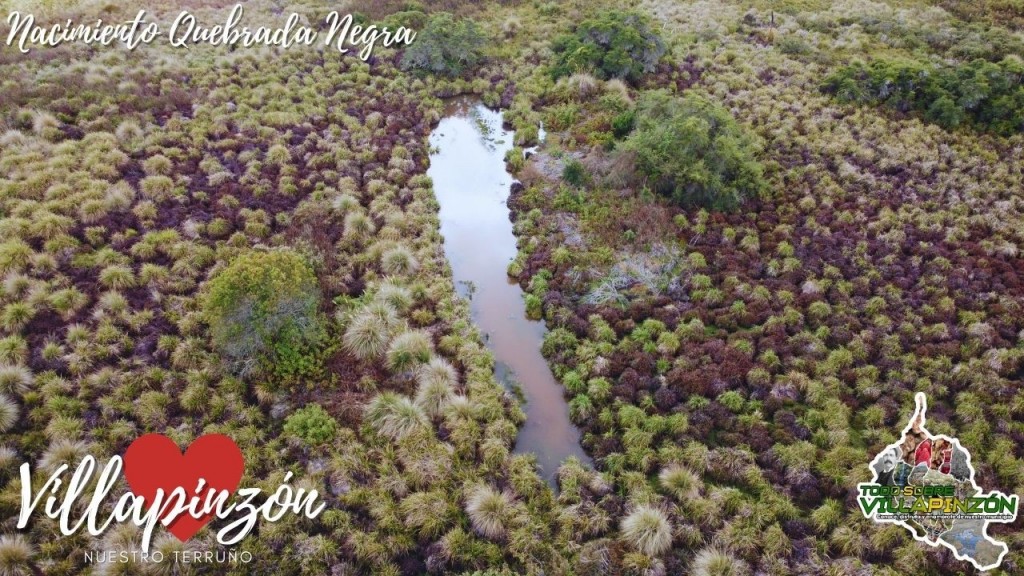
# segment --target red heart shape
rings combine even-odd
[[[235,492],[239,484],[244,471],[244,461],[242,453],[235,442],[227,436],[220,434],[205,435],[195,440],[183,454],[177,445],[169,437],[153,433],[138,437],[128,448],[123,457],[125,478],[133,494],[152,505],[158,489],[163,489],[164,503],[175,488],[181,487],[185,492],[187,499],[195,495],[199,479],[205,480],[205,485],[199,496],[204,503],[209,490]],[[215,516],[213,512],[196,518],[186,513],[180,515],[168,525],[168,530],[183,542],[187,541]],[[160,519],[168,515],[170,508]]]

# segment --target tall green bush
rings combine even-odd
[[[635,131],[620,145],[620,151],[633,156],[637,175],[650,187],[682,206],[697,206],[712,209],[732,209],[745,198],[754,196],[766,188],[762,167],[756,158],[758,147],[756,139],[740,126],[727,110],[705,98],[691,94],[680,99],[660,90],[646,93],[638,100]]]
[[[483,49],[487,42],[487,38],[484,32],[474,20],[467,18],[456,19],[451,13],[438,13],[430,18],[427,24],[418,34],[412,45],[407,48],[401,60],[401,67],[406,70],[419,69],[438,74],[456,76],[476,67],[483,60]]]
[[[918,112],[926,120],[937,124],[946,129],[953,129],[968,121],[980,129],[1007,135],[1024,131],[1024,61],[1014,56],[995,63],[979,59],[956,65],[927,63],[914,60],[880,59],[868,63],[856,62],[841,68],[826,78],[822,86],[824,90],[847,102],[887,106],[903,112]]]
[[[323,330],[319,310],[321,295],[314,271],[302,255],[290,249],[279,249],[271,251],[254,251],[241,255],[211,280],[203,302],[203,313],[210,327],[213,344],[241,375],[246,375],[272,364],[279,359],[291,364],[320,339]]]
[[[330,442],[335,436],[337,429],[337,422],[319,404],[309,404],[290,415],[286,420],[283,428],[284,432],[302,440],[312,446],[322,445]]]
[[[579,72],[590,72],[604,79],[617,78],[635,82],[645,73],[653,71],[667,49],[660,36],[651,29],[645,17],[631,12],[609,11],[598,16],[582,21],[572,33],[563,35],[556,39],[552,47],[555,54],[555,61],[552,67],[552,74],[557,78]]]

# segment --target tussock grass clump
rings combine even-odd
[[[500,491],[488,485],[480,485],[471,489],[466,500],[465,510],[474,529],[484,537],[494,540],[503,539],[506,535],[512,507],[512,497],[508,492]]]
[[[628,85],[620,79],[612,79],[604,82],[604,92],[607,94],[614,95],[616,98],[625,103],[632,103]]]
[[[430,417],[439,417],[452,402],[454,397],[454,389],[457,382],[457,374],[453,366],[442,358],[434,357],[426,364],[420,367],[417,376],[418,386],[415,401]]]
[[[714,547],[709,547],[701,550],[695,555],[690,573],[694,576],[747,576],[749,572],[748,566],[744,561],[733,556],[724,550]]]
[[[381,268],[386,274],[393,275],[403,275],[415,273],[419,266],[418,261],[409,248],[403,245],[398,245],[382,253],[381,258]]]
[[[26,144],[28,140],[24,133],[19,130],[6,130],[0,137],[0,146],[12,148]]]
[[[391,280],[387,280],[380,285],[374,297],[375,300],[384,302],[393,307],[396,311],[403,312],[407,311],[412,305],[414,301],[411,291],[407,288],[398,284]]]
[[[17,424],[19,417],[20,409],[17,403],[5,394],[0,393],[0,432],[8,432]]]
[[[83,440],[55,439],[42,455],[39,461],[39,467],[51,473],[63,464],[68,464],[70,468],[74,468],[82,459],[91,454],[91,445]]]
[[[822,533],[828,533],[833,527],[837,526],[842,519],[843,513],[843,508],[842,503],[835,499],[828,498],[817,508],[811,513],[811,520],[817,530]]]
[[[332,207],[341,213],[346,214],[360,206],[358,199],[351,194],[347,193],[343,193],[334,198],[332,202]]]
[[[663,489],[669,493],[678,500],[683,501],[698,497],[702,482],[701,478],[693,471],[688,467],[678,464],[674,464],[663,469],[659,474],[659,482]]]
[[[388,346],[387,355],[388,367],[394,372],[400,373],[405,372],[429,361],[433,350],[433,344],[430,334],[422,330],[410,330],[397,335]]]
[[[393,440],[399,440],[412,434],[428,430],[430,425],[426,415],[422,409],[407,397],[393,393],[384,393],[375,397],[367,406],[364,413],[365,420],[377,433]]]
[[[4,472],[14,468],[20,464],[20,458],[16,449],[5,445],[0,445],[0,472]]]
[[[164,533],[154,537],[152,547],[154,554],[158,551],[163,559],[179,557],[184,553],[201,551],[201,545],[191,541],[183,542],[171,533]],[[183,576],[196,573],[191,569],[182,569],[182,563],[163,561],[165,562],[149,562],[144,567],[144,573],[148,576]]]
[[[13,395],[22,395],[30,390],[34,382],[34,375],[30,369],[22,365],[0,364],[0,392]]]
[[[158,203],[168,200],[174,195],[174,181],[169,177],[161,175],[156,175],[147,177],[140,182],[140,188],[144,196]]]
[[[0,537],[0,576],[33,576],[36,572],[32,559],[35,551],[31,543],[21,534],[5,534]]]
[[[356,240],[364,240],[373,235],[376,230],[376,228],[372,220],[364,212],[351,212],[344,218],[344,236],[349,239]]]
[[[6,276],[3,280],[3,291],[5,296],[12,298],[18,298],[24,295],[33,285],[33,280],[28,275],[17,273],[13,273]]]
[[[347,326],[343,338],[344,348],[361,360],[368,360],[381,357],[387,349],[393,334],[399,324],[398,314],[394,308],[385,302],[372,302],[354,315]]]
[[[103,200],[99,199],[91,199],[84,202],[79,206],[78,213],[78,220],[84,223],[89,224],[98,222],[106,216],[109,210],[107,203]]]
[[[137,279],[130,267],[121,265],[112,265],[103,269],[100,273],[99,277],[100,281],[105,287],[117,290],[121,290],[134,287],[137,283]]]
[[[443,358],[435,356],[427,363],[421,367],[417,375],[417,380],[421,385],[435,383],[442,384],[452,389],[454,389],[458,382],[458,373],[454,366],[449,362]]]
[[[476,404],[464,395],[455,394],[450,397],[448,405],[443,412],[445,419],[450,423],[454,421],[456,422],[463,419],[472,419],[477,408]]]
[[[275,144],[269,148],[266,154],[266,162],[270,165],[279,167],[288,163],[291,158],[291,154],[288,149],[288,148],[280,144]]]
[[[443,491],[436,490],[427,492],[417,492],[410,495],[401,502],[399,508],[404,517],[405,523],[417,529],[420,535],[429,538],[435,538],[441,535],[450,524],[456,508],[449,502],[447,494]]]
[[[637,507],[623,519],[620,526],[621,536],[625,541],[638,550],[650,556],[655,556],[664,552],[670,548],[672,543],[672,529],[666,514],[660,510],[648,505],[642,505]]]
[[[859,556],[867,549],[867,541],[864,536],[862,529],[856,526],[843,525],[836,528],[832,533],[829,541],[842,556]]]
[[[44,111],[36,111],[32,117],[32,128],[36,135],[53,140],[59,133],[60,121],[51,113]]]
[[[22,240],[18,239],[11,239],[0,244],[0,274],[6,274],[12,271],[20,271],[28,264],[33,253],[32,248]]]
[[[6,305],[0,313],[0,327],[9,332],[16,332],[20,330],[32,320],[36,313],[36,308],[28,301],[18,301]]]
[[[601,82],[590,73],[580,72],[582,73],[576,73],[568,77],[567,84],[570,89],[576,97],[582,100],[588,100],[599,92],[601,88]]]
[[[144,133],[138,122],[133,119],[129,119],[121,122],[115,130],[115,135],[121,146],[125,148],[132,149],[138,145],[144,136]]]
[[[12,335],[4,338],[0,338],[0,363],[13,364],[24,363],[28,357],[28,345],[24,338],[16,335]]]
[[[173,169],[173,164],[171,160],[162,154],[158,154],[146,159],[143,163],[143,167],[148,176],[167,176],[171,174]]]
[[[123,181],[119,181],[108,188],[105,194],[104,199],[109,209],[115,211],[121,211],[126,210],[130,207],[136,196],[135,191],[128,182]]]

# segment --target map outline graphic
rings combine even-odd
[[[982,498],[993,496],[1016,497],[996,490],[984,492],[975,479],[976,470],[972,464],[972,455],[960,442],[958,438],[944,435],[932,435],[925,426],[927,407],[927,397],[922,391],[915,394],[915,409],[897,441],[887,446],[877,454],[869,464],[872,474],[872,481],[858,484],[858,494],[863,494],[866,487],[879,485],[880,471],[887,462],[892,459],[894,454],[901,454],[901,447],[909,435],[913,434],[915,429],[933,443],[937,440],[944,440],[950,442],[953,453],[961,452],[965,459],[965,464],[968,472],[964,480],[974,490],[973,497]],[[981,517],[970,522],[981,522],[980,531],[972,529],[964,529],[964,534],[970,532],[973,536],[974,545],[969,549],[976,552],[978,543],[984,541],[1001,550],[993,562],[983,564],[974,556],[968,553],[963,553],[950,541],[942,537],[953,532],[953,527],[937,535],[931,535],[928,530],[918,531],[904,519],[890,518],[880,518],[877,507],[869,513],[862,508],[862,512],[866,518],[878,523],[899,525],[908,531],[915,540],[933,547],[941,545],[951,550],[957,560],[969,562],[980,571],[988,571],[999,566],[1010,549],[1007,544],[992,537],[988,532],[989,522],[1012,523],[1018,517],[1016,508],[1012,519],[1002,519],[990,517]],[[961,520],[954,520],[954,525]],[[915,469],[923,465],[917,464]]]

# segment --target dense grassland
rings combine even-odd
[[[983,487],[1024,494],[1024,225],[1020,7],[1012,2],[726,2],[599,2],[449,2],[357,2],[328,8],[357,11],[369,21],[414,24],[427,39],[414,50],[377,49],[369,61],[318,49],[37,49],[27,57],[0,46],[0,518],[0,574],[251,574],[876,574],[973,573],[968,564],[861,517],[853,498],[871,457],[900,432],[918,390],[929,394],[931,432],[957,435],[971,452]],[[121,526],[102,537],[60,537],[54,522],[38,516],[27,532],[16,534],[22,461],[45,473],[90,454],[109,458],[151,430],[185,444],[207,432],[227,433],[246,451],[245,485],[275,489],[287,471],[324,495],[329,507],[318,519],[265,522],[239,546],[257,559],[247,566],[83,565],[83,550],[138,548],[139,533]],[[493,377],[493,361],[449,277],[429,178],[427,137],[443,110],[441,97],[477,93],[486,104],[503,108],[518,137],[509,165],[522,182],[511,199],[522,250],[508,270],[528,290],[527,307],[549,324],[543,350],[560,380],[597,470],[569,461],[560,471],[557,495],[539,478],[529,457],[510,453],[523,411]],[[329,9],[323,4],[247,3],[252,20],[296,9],[317,23]],[[1005,574],[1024,566],[1021,522],[990,531],[1010,545]],[[150,8],[167,15],[187,6],[213,22],[232,2],[196,2]],[[115,3],[85,3],[73,13],[120,19],[135,10]],[[184,545],[165,534],[160,549],[214,549],[209,529]],[[523,161],[520,147],[535,145],[541,121],[549,134],[538,153]],[[941,93],[915,91],[923,70]]]
[[[1,178],[3,287],[0,367],[4,489],[0,503],[9,533],[0,544],[0,568],[7,574],[81,574],[84,549],[137,549],[139,533],[113,528],[99,542],[87,535],[57,539],[55,522],[35,517],[27,534],[13,535],[20,504],[17,467],[26,460],[42,474],[91,454],[106,459],[149,430],[165,433],[184,446],[202,433],[227,433],[245,449],[245,484],[274,490],[289,469],[302,487],[319,489],[329,507],[316,521],[269,521],[240,547],[255,554],[255,563],[233,567],[236,574],[395,574],[499,566],[566,571],[551,494],[526,457],[509,455],[522,412],[493,378],[491,361],[454,290],[441,250],[435,203],[428,180],[426,138],[441,109],[435,94],[473,90],[469,82],[450,87],[406,76],[395,66],[398,55],[382,50],[368,63],[332,52],[194,49],[170,54],[154,46],[134,52],[63,47],[22,57],[3,49]],[[209,531],[184,545],[165,535],[159,549],[213,547]],[[114,564],[99,572],[157,573],[169,567]],[[232,568],[217,565],[180,569],[217,574]]]

